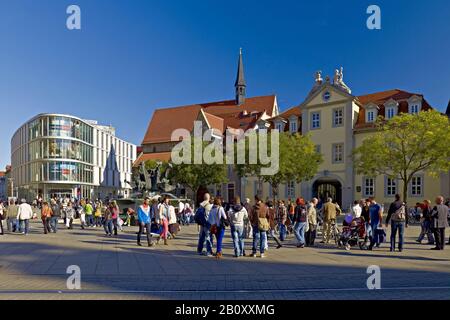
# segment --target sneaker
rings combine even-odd
[[[422,241],[417,239],[418,240],[414,240],[418,243],[422,243]]]
[[[142,245],[139,241],[137,244],[138,246],[142,246]]]
[[[250,253],[250,257],[257,257],[256,253],[252,253],[251,255]]]
[[[440,248],[436,247],[434,247],[429,250],[440,250]]]
[[[275,248],[278,249],[279,249],[283,246],[281,245],[279,245]]]
[[[265,258],[265,254],[261,253],[263,254],[260,254],[260,258]]]

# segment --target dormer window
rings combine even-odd
[[[283,132],[284,130],[284,126],[283,122],[276,122],[275,125],[275,129],[279,131],[279,132]]]
[[[418,96],[414,95],[408,99],[409,113],[412,114],[416,114],[420,112],[421,111],[422,103],[422,98]]]
[[[385,108],[385,117],[386,119],[390,119],[397,115],[398,111],[398,102],[391,98],[384,104]]]
[[[371,123],[373,123],[375,121],[376,115],[376,110],[374,109],[369,109],[371,110],[367,110],[366,115],[366,122]]]
[[[364,106],[365,112],[366,123],[373,123],[375,122],[378,115],[378,109],[379,109],[378,105],[373,103],[369,103],[368,105]]]
[[[298,131],[298,122],[297,117],[293,117],[289,118],[289,131],[292,133],[297,133]]]

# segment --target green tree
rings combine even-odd
[[[187,187],[195,194],[197,193],[200,187],[206,187],[210,185],[223,183],[227,181],[227,168],[226,164],[207,164],[203,160],[201,164],[171,164],[172,167],[169,171],[169,178],[172,183],[178,183]],[[191,138],[191,144],[189,150],[191,153],[191,159],[193,162],[195,146],[194,148],[195,141],[199,142],[202,146],[203,151],[210,143],[202,141],[198,138]],[[221,148],[218,152],[223,152]]]
[[[353,157],[356,170],[358,174],[375,176],[379,174],[398,179],[403,182],[403,200],[407,202],[408,186],[415,174],[425,171],[430,175],[436,177],[442,172],[447,172],[450,168],[450,129],[448,117],[443,115],[436,111],[425,111],[418,114],[403,113],[387,121],[379,117],[376,122],[377,132],[363,141],[362,145],[353,151]]]
[[[258,158],[258,163],[254,164],[238,164],[235,166],[238,174],[241,177],[256,176],[260,182],[265,182],[269,183],[272,189],[275,200],[278,199],[278,189],[281,184],[285,184],[292,180],[298,183],[312,179],[317,172],[323,160],[322,155],[316,152],[316,148],[309,135],[291,134],[282,132],[279,136],[279,168],[278,172],[272,175],[261,175],[261,169],[266,166],[260,163]],[[247,139],[246,144],[246,151],[248,154],[249,143]],[[267,148],[270,152],[270,145],[269,141]]]

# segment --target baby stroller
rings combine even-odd
[[[368,239],[365,224],[364,218],[354,218],[348,225],[344,226],[339,241],[339,246],[344,246],[346,250],[350,250],[352,246],[353,247],[358,245],[362,251],[367,248],[367,243]]]

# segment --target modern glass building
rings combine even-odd
[[[12,176],[15,185],[18,189],[19,196],[30,200],[40,197],[47,199],[51,197],[94,198],[105,198],[128,197],[131,190],[130,184],[132,164],[136,157],[136,146],[117,138],[113,127],[98,125],[96,121],[84,120],[72,116],[53,114],[40,114],[29,121],[16,131],[11,141],[11,148]]]

